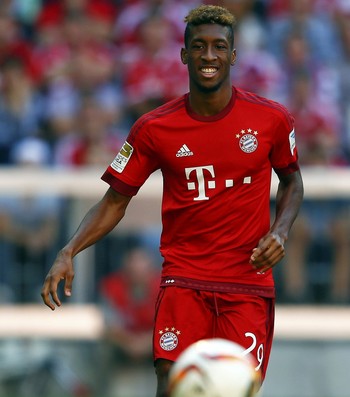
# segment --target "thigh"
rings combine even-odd
[[[173,287],[165,287],[161,289],[157,302],[153,340],[154,352],[154,360],[163,359],[175,361],[180,353],[191,344],[201,339],[212,337],[214,325],[214,314],[210,307],[202,297],[200,292],[192,289]]]
[[[247,353],[251,353],[255,358],[257,362],[256,370],[260,370],[264,379],[270,354],[274,329],[274,299],[260,297],[251,295],[229,294],[217,294],[217,302],[219,314],[217,321],[216,336],[231,340],[241,345],[245,348]]]

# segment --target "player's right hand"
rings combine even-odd
[[[73,277],[74,279],[74,273],[72,259],[61,251],[58,255],[53,265],[47,275],[44,282],[41,292],[41,296],[44,302],[51,310],[55,310],[55,303],[58,307],[61,306],[61,302],[58,296],[57,291],[58,285],[61,280],[65,280],[64,290],[65,296],[71,296]]]

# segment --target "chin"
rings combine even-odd
[[[222,86],[222,83],[215,83],[217,84],[213,84],[209,85],[210,84],[205,85],[201,84],[197,84],[197,88],[200,92],[207,93],[211,93],[219,91]]]

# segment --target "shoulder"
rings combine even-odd
[[[235,88],[236,92],[236,101],[247,104],[249,106],[253,107],[255,111],[259,111],[270,113],[270,115],[275,117],[279,119],[283,122],[287,124],[290,129],[294,128],[293,127],[294,121],[293,117],[285,106],[280,103],[264,97],[258,95],[254,93]]]
[[[173,100],[172,100],[141,116],[132,126],[130,136],[132,140],[140,131],[147,130],[151,126],[155,124],[165,124],[171,121],[178,117],[180,111],[185,109],[185,95],[178,98]]]

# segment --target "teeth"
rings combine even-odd
[[[215,73],[217,69],[215,68],[202,68],[201,70],[205,73]]]

